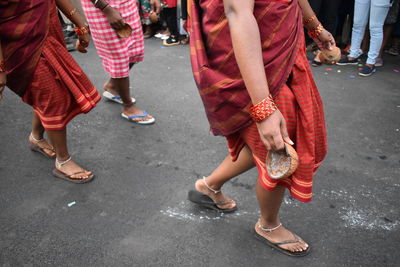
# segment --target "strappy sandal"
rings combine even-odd
[[[210,209],[220,212],[225,213],[231,213],[237,210],[237,206],[234,207],[229,209],[224,209],[217,206],[221,206],[226,205],[233,202],[232,201],[222,202],[215,202],[208,196],[196,190],[190,190],[188,194],[188,199],[192,202],[199,205],[199,206]],[[221,190],[216,190],[212,188],[206,183],[205,178],[204,176],[203,178],[203,182],[206,187],[211,191],[216,194],[221,193]]]
[[[57,169],[58,168],[60,168],[67,163],[73,158],[69,157],[68,159],[64,161],[58,161],[60,160],[56,159],[56,164],[57,168],[53,169],[53,174],[55,177],[63,179],[73,183],[80,184],[89,182],[94,178],[94,174],[93,173],[87,176],[89,177],[85,178],[72,178],[72,176],[80,174],[85,174],[85,172],[84,170],[68,175],[64,173]]]
[[[286,249],[281,248],[280,246],[283,245],[299,243],[304,240],[299,237],[293,233],[294,239],[295,240],[291,240],[280,242],[275,243],[270,241],[263,236],[261,235],[254,229],[256,239],[257,239],[263,243],[276,250],[286,255],[294,257],[300,257],[305,256],[309,254],[311,250],[310,246],[305,250],[297,252],[293,252]],[[282,226],[281,222],[278,226],[271,228],[265,228],[261,225],[259,220],[257,224],[256,228],[257,227],[263,231],[268,233],[272,232],[276,230]]]
[[[41,153],[42,154],[46,157],[49,158],[55,158],[56,156],[55,150],[53,146],[47,142],[44,138],[40,139],[36,139],[33,135],[32,132],[29,137],[29,146],[32,151]],[[48,147],[40,146],[39,144],[45,142],[50,146]],[[53,152],[54,154],[47,153],[46,150],[49,151]],[[31,141],[32,138],[33,144]]]

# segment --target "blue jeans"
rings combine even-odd
[[[352,31],[352,36],[350,52],[349,57],[358,58],[361,54],[360,48],[364,35],[366,26],[369,18],[370,40],[370,46],[368,54],[368,58],[366,63],[374,65],[379,54],[381,48],[383,37],[383,26],[388,12],[391,5],[391,0],[355,0],[354,21]]]

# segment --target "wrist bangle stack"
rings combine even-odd
[[[78,36],[81,35],[89,33],[89,29],[87,25],[86,25],[82,27],[75,27],[74,29],[75,31]]]
[[[317,39],[323,30],[324,29],[321,23],[319,23],[317,27],[312,30],[310,30],[308,31],[308,35],[313,39]]]
[[[255,122],[260,122],[266,119],[271,115],[278,109],[271,95],[268,96],[268,97],[264,99],[259,103],[255,105],[250,106],[250,115]]]
[[[0,73],[6,72],[5,61],[4,60],[0,60]]]

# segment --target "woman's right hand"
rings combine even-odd
[[[285,142],[291,145],[295,144],[289,137],[287,129],[286,122],[282,114],[279,110],[277,110],[266,119],[261,122],[256,123],[261,139],[268,150],[280,151],[284,149],[284,144]]]
[[[3,92],[5,88],[7,80],[6,73],[4,72],[0,72],[0,101],[3,97]]]
[[[119,30],[123,28],[125,24],[120,12],[114,8],[109,5],[105,8],[104,8],[103,12],[106,16],[109,22],[109,23],[114,30]]]

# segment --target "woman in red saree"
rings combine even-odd
[[[313,176],[326,154],[327,146],[324,116],[322,102],[311,73],[305,53],[303,30],[303,22],[321,48],[330,49],[335,44],[331,34],[324,29],[315,16],[306,0],[226,0],[222,1],[206,0],[194,0],[189,3],[189,17],[191,40],[191,58],[194,77],[199,90],[212,131],[216,135],[222,135],[227,138],[230,155],[208,176],[196,181],[195,190],[189,191],[189,199],[197,204],[223,212],[234,212],[237,208],[236,203],[221,192],[221,188],[225,182],[255,166],[259,169],[259,178],[255,186],[260,209],[260,218],[255,226],[255,236],[269,246],[285,254],[292,256],[303,256],[309,253],[310,247],[306,242],[283,226],[279,218],[279,211],[286,187],[292,196],[303,202],[311,201]],[[294,145],[298,153],[300,162],[297,170],[290,178],[275,180],[268,176],[265,163],[268,150],[280,151],[284,146],[284,142]],[[250,106],[260,108],[262,104],[267,104],[268,109],[259,109],[263,116],[260,120],[249,111]]]
[[[46,156],[55,159],[55,168],[52,173],[57,177],[76,183],[82,183],[90,181],[94,176],[92,172],[83,169],[72,160],[67,148],[66,135],[66,126],[70,120],[80,113],[88,113],[100,99],[100,95],[78,65],[65,48],[65,43],[57,13],[56,3],[59,8],[77,27],[79,37],[78,50],[85,52],[89,39],[87,28],[77,11],[68,0],[1,0],[0,6],[0,97],[6,85],[20,96],[24,102],[32,106],[33,110],[32,131],[29,137],[31,149],[40,152]],[[50,145],[43,137],[45,130],[50,140]]]

